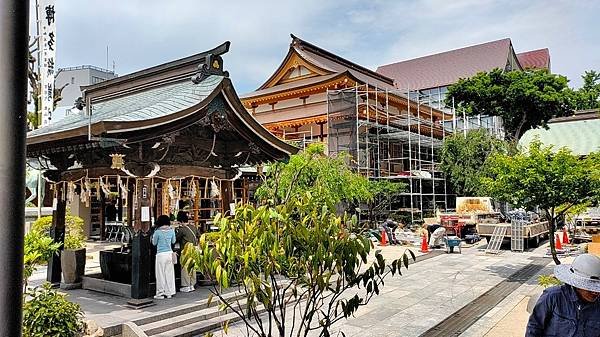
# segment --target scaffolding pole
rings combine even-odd
[[[411,134],[410,130],[411,120],[411,113],[410,109],[411,105],[410,92],[410,86],[407,89],[407,103],[408,109],[407,113],[408,119],[408,140],[409,162],[409,177],[412,175],[412,153]],[[410,204],[411,224],[414,224],[414,215],[413,186],[413,180],[409,178],[408,181],[410,186]]]

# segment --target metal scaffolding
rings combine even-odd
[[[407,191],[401,194],[400,199],[390,207],[390,211],[409,212],[413,220],[433,215],[437,209],[445,210],[454,205],[455,196],[449,193],[444,174],[439,169],[439,150],[446,134],[451,133],[456,123],[440,115],[440,111],[428,105],[432,98],[407,91],[402,92],[381,89],[370,85],[360,85],[356,87],[327,91],[328,113],[327,117],[328,133],[328,148],[330,155],[346,151],[353,158],[351,166],[357,171],[371,179],[389,179],[405,182],[408,186]],[[406,104],[406,97],[414,97],[411,104]]]

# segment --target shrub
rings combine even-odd
[[[540,275],[538,278],[538,284],[545,288],[551,287],[552,286],[560,285],[564,284],[552,275]]]
[[[26,287],[27,280],[32,274],[36,266],[48,260],[59,248],[60,244],[56,243],[48,236],[36,231],[32,231],[24,236],[24,287]]]
[[[84,222],[81,218],[67,213],[65,220],[66,233],[65,237],[64,246],[65,249],[79,249],[85,247],[85,237],[83,228]],[[52,224],[52,215],[40,218],[33,223],[30,230],[48,235]]]
[[[23,337],[69,337],[78,336],[83,330],[84,325],[82,321],[83,313],[79,304],[70,302],[66,299],[66,295],[59,293],[51,288],[50,284],[47,283],[26,293],[29,298],[23,305]]]

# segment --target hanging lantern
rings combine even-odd
[[[111,154],[110,156],[112,159],[111,169],[122,169],[124,166],[124,159],[123,159],[125,155],[121,154]]]

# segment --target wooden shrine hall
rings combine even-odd
[[[130,284],[133,304],[148,303],[145,299],[154,295],[151,289],[153,265],[149,232],[154,219],[162,214],[170,214],[185,209],[198,226],[205,226],[216,212],[227,213],[234,202],[248,202],[248,188],[241,176],[240,168],[285,159],[298,150],[275,137],[251,116],[241,103],[223,66],[222,56],[229,50],[230,43],[226,42],[212,50],[82,88],[83,95],[75,104],[78,111],[61,120],[29,133],[27,137],[27,156],[30,164],[42,169],[53,187],[54,206],[51,236],[60,243],[64,240],[66,207],[79,208],[79,214],[87,214],[89,235],[97,234],[104,240],[111,234],[110,223],[119,223],[128,229],[132,276],[119,281]],[[60,258],[54,258],[48,266],[48,282],[60,283]],[[114,205],[114,214],[104,214],[107,204]]]

